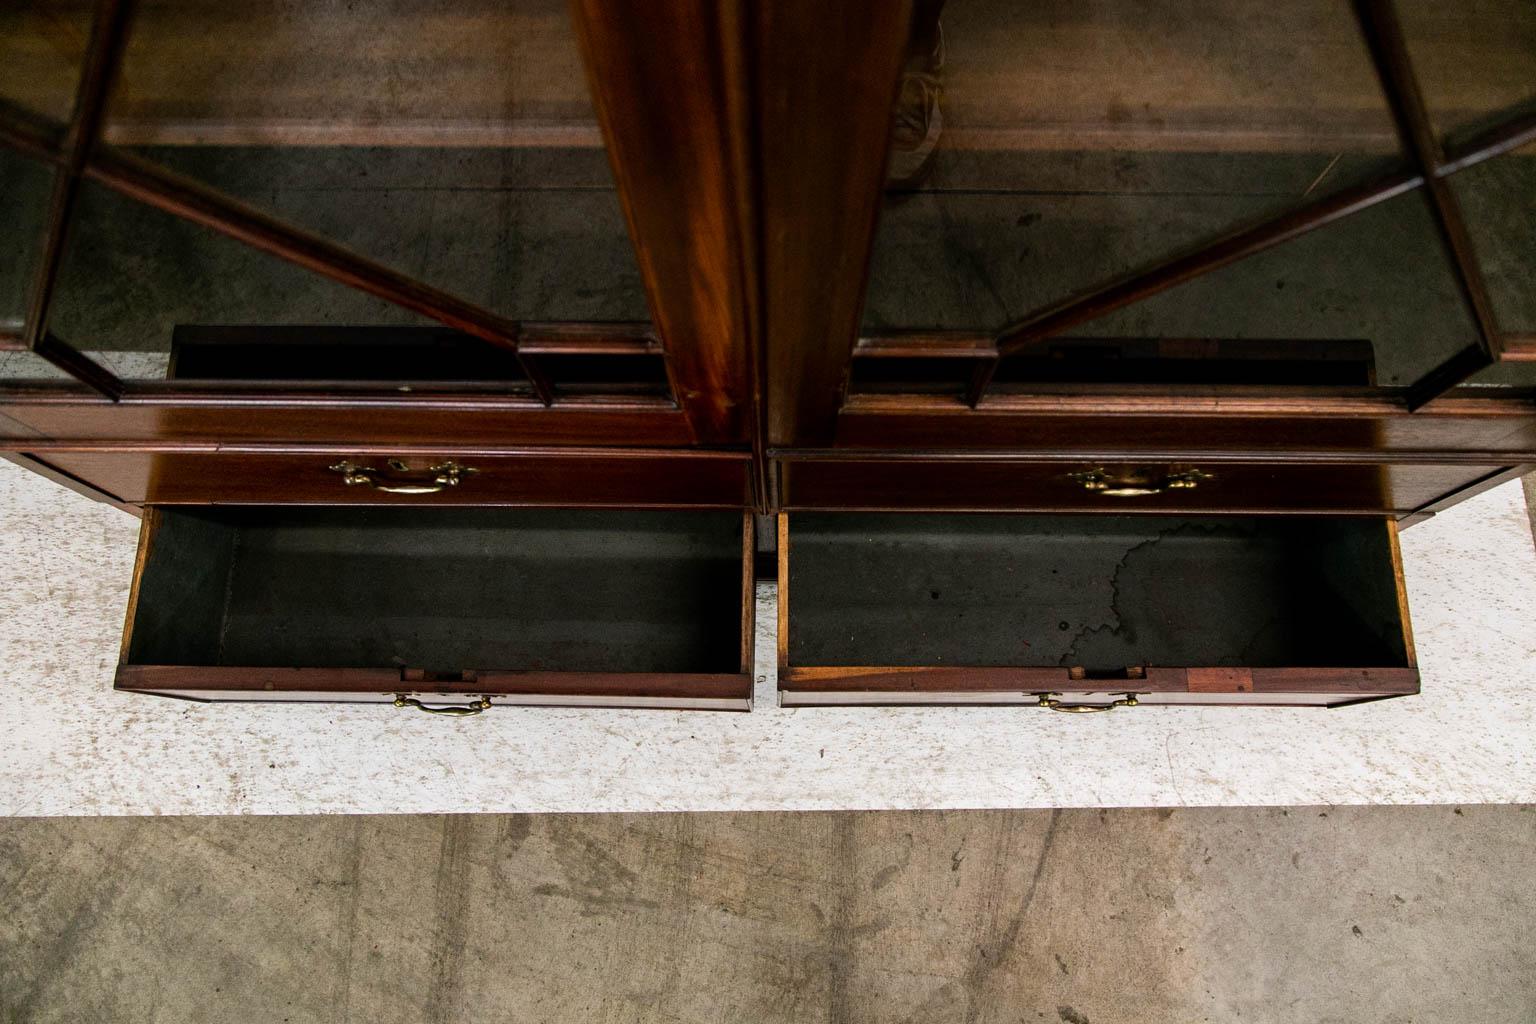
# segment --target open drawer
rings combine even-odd
[[[146,510],[116,685],[121,690],[208,700],[309,700],[390,701],[409,708],[446,703],[450,712],[470,713],[495,704],[749,709],[752,683],[752,519],[740,512],[523,510],[492,508],[257,507]]]
[[[798,513],[779,515],[779,689],[783,704],[1027,704],[1067,711],[1159,704],[1338,705],[1419,692],[1395,523],[1387,519],[1344,517],[1133,517],[1129,516]]]

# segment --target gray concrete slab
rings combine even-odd
[[[1525,806],[787,814],[1,820],[0,832],[0,1021],[284,1021],[921,1022],[1109,1024],[1122,1021],[1527,1022],[1536,1018],[1536,981],[1528,938],[1536,922],[1536,812]]]

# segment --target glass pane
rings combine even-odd
[[[1480,265],[1498,327],[1503,335],[1536,340],[1536,143],[1504,156],[1476,165],[1452,177],[1449,182],[1459,201]],[[1469,383],[1485,385],[1536,387],[1536,362],[1504,362],[1480,372]]]
[[[1434,127],[1443,136],[1456,137],[1489,125],[1501,115],[1529,106],[1536,98],[1536,4],[1529,0],[1398,0],[1397,5],[1414,70]]]
[[[866,334],[913,328],[995,331],[1044,307],[1249,224],[1291,209],[1398,165],[1402,159],[1388,110],[1348,5],[1329,0],[1280,5],[1238,0],[1192,6],[1175,0],[1019,3],[1008,0],[920,0],[894,117],[889,183],[876,241],[864,327]]]
[[[181,0],[148,0],[140,6],[108,118],[107,139],[439,288],[515,320],[648,320],[643,290],[606,159],[564,0],[430,4],[403,1],[365,4],[279,0],[233,5]]]
[[[8,0],[0,6],[0,100],[10,102],[58,121],[67,121],[72,111],[78,77],[89,38],[93,4],[85,0]]]
[[[43,234],[53,177],[52,168],[0,147],[0,225],[4,225],[5,244],[0,246],[0,341],[13,344],[24,335],[28,308],[37,261],[44,241]],[[31,380],[65,380],[70,378],[30,352],[0,351],[0,381]]]
[[[401,308],[271,256],[202,227],[147,207],[90,182],[83,186],[54,301],[49,328],[61,339],[88,353],[124,379],[152,380],[335,381],[349,362],[356,367],[344,380],[379,383],[379,365],[401,366],[407,381],[426,363],[416,353],[423,345],[464,370],[467,378],[502,388],[526,388],[516,364],[488,343],[423,327],[423,319]],[[397,349],[385,359],[377,351],[381,345]],[[378,332],[337,330],[343,327],[377,328]],[[313,328],[312,333],[290,331],[294,327]]]
[[[69,374],[30,351],[0,351],[0,384],[46,382],[78,385],[77,381]]]
[[[1481,163],[1450,177],[1450,184],[1460,203],[1467,228],[1474,245],[1499,327],[1505,333],[1536,334],[1536,143],[1505,156]]]
[[[1465,386],[1484,389],[1491,388],[1516,388],[1524,390],[1536,389],[1536,362],[1526,361],[1510,361],[1497,363],[1474,374],[1465,381]]]
[[[5,244],[0,245],[0,337],[21,334],[29,301],[36,262],[44,242],[43,236],[53,177],[51,168],[0,146],[0,225],[4,225]]]
[[[1034,380],[1152,380],[1199,383],[1376,385],[1387,388],[1408,387],[1458,351],[1476,342],[1476,332],[1439,241],[1425,195],[1413,192],[1100,318],[1030,354],[1002,360],[997,379],[1001,385]],[[1138,360],[1150,361],[1157,372],[1125,373]]]

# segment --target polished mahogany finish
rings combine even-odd
[[[443,451],[338,449],[301,452],[116,452],[52,451],[33,455],[55,469],[90,483],[124,502],[147,505],[264,504],[552,506],[629,508],[742,508],[750,504],[750,459],[744,453],[652,450],[525,450],[512,454],[458,447]],[[457,467],[448,483],[439,483],[444,466]]]
[[[1376,70],[1405,158],[1400,164],[1079,295],[1067,296],[985,336],[858,338],[857,323],[890,143],[892,102],[900,98],[912,32],[944,5],[879,4],[829,18],[821,5],[733,3],[658,10],[646,5],[575,2],[570,17],[654,320],[653,325],[519,324],[369,259],[123,147],[136,136],[217,140],[227,126],[181,123],[158,133],[145,123],[108,131],[107,101],[138,12],[129,0],[101,0],[72,117],[63,125],[9,103],[0,104],[0,141],[59,168],[24,332],[16,341],[82,382],[75,388],[0,380],[0,438],[136,444],[257,442],[732,447],[752,453],[753,506],[774,508],[775,451],[873,447],[1130,450],[1137,447],[1248,452],[1258,458],[1305,452],[1443,453],[1447,461],[1479,461],[1507,451],[1511,465],[1536,456],[1536,406],[1517,388],[1447,395],[1445,390],[1494,357],[1526,358],[1525,336],[1494,324],[1474,247],[1447,181],[1489,160],[1503,160],[1536,137],[1529,109],[1502,111],[1448,142],[1436,135],[1395,10],[1386,0],[1358,0],[1359,55]],[[384,393],[361,382],[325,393],[293,379],[247,383],[126,380],[74,340],[49,333],[49,314],[78,184],[87,179],[515,352],[531,393],[526,397]],[[1411,192],[1427,194],[1479,340],[1407,391],[1351,393],[1349,388],[1240,387],[1000,385],[999,361],[1071,328]],[[558,391],[535,355],[550,337],[636,337],[665,357],[672,402],[655,404]],[[847,391],[853,359],[915,354],[975,360],[954,394]],[[374,130],[407,141],[401,126],[356,123],[338,129],[352,143]],[[286,139],[278,125],[256,134]]]
[[[929,458],[858,460],[855,456],[780,462],[780,507],[787,510],[822,509],[1093,512],[1107,514],[1223,512],[1406,516],[1503,468],[1496,465],[1266,463],[1217,459],[1132,462],[1096,459],[1042,462]]]
[[[19,437],[32,437],[71,446],[107,441],[151,451],[172,443],[210,448],[240,442],[465,445],[602,445],[616,447],[691,447],[693,435],[685,415],[668,399],[599,396],[560,398],[548,409],[532,398],[459,393],[410,397],[336,392],[285,393],[217,387],[154,398],[129,396],[115,403],[74,389],[43,387],[14,391],[0,405],[0,439],[11,429]]]
[[[98,0],[72,107],[39,103],[13,70],[0,69],[0,148],[40,171],[44,195],[15,198],[42,228],[18,246],[17,309],[0,308],[0,447],[10,461],[145,518],[145,553],[167,521],[261,531],[254,508],[301,532],[315,508],[361,517],[436,510],[514,517],[541,508],[746,516],[740,666],[681,674],[474,664],[398,666],[123,662],[120,688],[210,699],[385,699],[395,691],[525,702],[737,707],[750,698],[751,515],[779,514],[781,686],[787,703],[1101,703],[1133,691],[1141,702],[1338,704],[1417,691],[1395,532],[1536,466],[1536,326],[1518,288],[1536,253],[1497,236],[1478,175],[1506,167],[1504,182],[1536,180],[1536,92],[1522,11],[1469,11],[1496,52],[1424,61],[1425,29],[1393,0],[1304,5],[1284,20],[1297,37],[1274,49],[1247,9],[1177,20],[1133,4],[1097,7],[1062,37],[994,0],[676,0],[570,0],[568,6],[465,5],[447,30],[426,11],[285,11],[324,20],[323,38],[375,38],[390,60],[445,69],[402,101],[376,102],[373,71],[340,54],[333,97],[311,81],[280,82],[270,46],[229,39],[228,19],[207,5]],[[1210,661],[1119,666],[1139,674],[1102,680],[1096,666],[792,658],[793,523],[802,517],[942,514],[1047,515],[1091,554],[1096,520],[1174,523],[1248,540],[1222,549],[1254,563],[1311,535],[1358,555],[1369,594],[1317,587],[1400,625],[1401,644],[1375,629],[1376,662],[1348,665],[1347,631],[1332,637],[1337,664],[1275,657],[1260,665],[1213,647]],[[123,265],[71,250],[93,223],[92,196],[158,217],[165,239],[117,233],[127,256],[168,261],[171,282],[138,292]],[[1158,73],[1110,67],[1110,35],[1162,40]],[[280,325],[249,311],[248,292],[285,316],[294,280],[335,290]],[[110,287],[81,318],[71,257]],[[1219,35],[1235,29],[1270,62],[1253,73]],[[589,200],[600,193],[610,206],[603,253]],[[1104,562],[1084,554],[1081,587],[1103,586]],[[194,267],[205,235],[235,255]],[[526,67],[496,48],[504,40],[538,56]],[[920,545],[896,581],[931,567]],[[1394,255],[1426,277],[1401,282]],[[1235,293],[1201,291],[1246,273]],[[1061,60],[1021,59],[1019,42]]]

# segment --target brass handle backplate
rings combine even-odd
[[[1123,697],[1107,703],[1069,704],[1063,702],[1059,693],[1050,692],[1038,694],[1037,706],[1064,713],[1093,713],[1110,711],[1120,707],[1135,707],[1140,705],[1135,693],[1126,693]]]
[[[428,706],[418,699],[409,697],[404,694],[396,694],[392,705],[397,708],[413,707],[425,713],[457,717],[465,717],[479,714],[493,706],[490,697],[482,696],[468,705]]]
[[[363,485],[385,493],[408,495],[417,495],[437,493],[447,488],[458,486],[466,475],[477,472],[474,468],[447,461],[420,471],[423,475],[415,478],[405,475],[414,472],[401,460],[391,460],[385,464],[389,472],[345,460],[329,467],[331,471],[341,473],[344,484],[351,486]]]
[[[1100,466],[1069,475],[1085,490],[1106,497],[1128,498],[1149,496],[1172,490],[1194,490],[1203,481],[1213,479],[1213,475],[1194,467],[1169,467],[1165,470],[1148,467],[1128,467],[1111,471]]]

